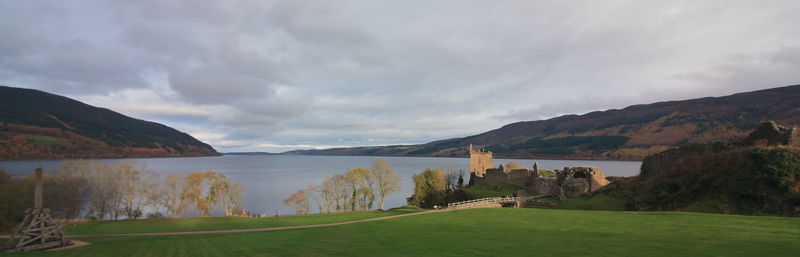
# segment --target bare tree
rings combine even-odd
[[[189,204],[189,200],[187,196],[184,192],[184,190],[187,186],[188,179],[186,176],[179,174],[168,174],[165,180],[163,197],[160,201],[169,213],[171,217],[178,218],[183,216]]]
[[[130,219],[136,219],[142,216],[144,207],[148,204],[149,200],[147,191],[152,189],[155,183],[154,181],[158,174],[148,169],[146,165],[140,164],[135,162],[127,161],[114,164],[115,172],[119,185],[119,189],[121,200],[121,211]]]
[[[220,208],[225,212],[226,216],[232,216],[236,207],[241,203],[243,196],[244,192],[242,187],[240,183],[236,182],[231,183],[222,177],[219,182],[215,183],[215,190],[218,204]]]
[[[298,190],[292,194],[287,198],[283,202],[284,205],[294,208],[297,214],[307,214],[309,210],[309,203],[307,195],[305,190]]]
[[[81,214],[85,206],[87,198],[88,186],[84,178],[73,176],[66,172],[59,170],[58,172],[45,174],[45,197],[45,203],[51,210],[54,216],[63,218],[68,220],[78,218]]]
[[[346,178],[345,174],[338,174],[332,177],[331,184],[333,196],[333,199],[335,199],[335,210],[344,212],[349,209],[350,201],[349,202],[350,197],[351,187],[352,181]]]
[[[337,200],[334,177],[325,177],[322,182],[318,187],[319,200],[322,211],[330,213],[337,210],[336,208],[337,204]]]
[[[444,175],[446,185],[446,189],[451,191],[457,189],[459,185],[459,179],[461,178],[463,185],[463,170],[459,169],[453,165],[449,165],[441,168],[440,169]]]
[[[146,197],[146,204],[144,205],[151,207],[155,213],[162,214],[161,216],[163,217],[165,212],[161,212],[164,210],[168,211],[165,202],[168,195],[167,184],[166,180],[162,182],[161,177],[159,173],[154,173],[154,175],[149,182],[149,187],[145,189],[144,194],[145,199]]]
[[[393,169],[384,159],[376,159],[373,163],[371,168],[369,171],[370,176],[369,177],[379,198],[379,209],[384,210],[385,199],[387,195],[393,192],[399,191],[401,178],[395,174]]]
[[[323,202],[321,194],[321,186],[312,183],[310,184],[309,184],[305,190],[310,203],[313,201],[317,204],[318,212],[321,213],[324,211],[323,204]]]
[[[76,217],[85,211],[86,215],[100,219],[125,217],[135,219],[143,216],[143,210],[150,206],[156,209],[164,208],[172,218],[182,217],[192,204],[199,215],[208,216],[217,206],[230,216],[241,201],[244,191],[239,183],[232,183],[222,174],[211,171],[191,173],[187,175],[168,174],[162,184],[159,174],[143,165],[133,161],[126,161],[111,163],[99,161],[69,160],[62,162],[59,172],[45,175],[46,183],[51,183],[49,192],[55,194],[46,198],[57,202],[47,204],[53,208],[55,215],[71,218]]]
[[[86,177],[89,183],[91,190],[89,199],[91,211],[97,219],[102,220],[108,215],[114,217],[117,213],[120,196],[115,170],[110,164],[100,161],[92,161],[85,164],[78,162],[79,169],[85,167],[85,170],[80,170]]]

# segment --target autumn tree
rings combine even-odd
[[[409,199],[409,204],[420,206],[424,208],[431,208],[435,205],[440,205],[444,203],[444,199],[446,187],[446,182],[443,174],[440,169],[426,169],[421,173],[413,176],[412,178],[415,185],[414,194]]]
[[[283,201],[283,205],[289,206],[293,208],[297,214],[308,214],[309,208],[309,202],[308,197],[305,190],[298,190],[290,195],[290,196]]]
[[[188,174],[186,183],[184,187],[182,196],[195,206],[195,211],[200,215],[209,217],[218,201],[219,189],[226,177],[222,174],[211,171],[206,171],[204,172],[193,172]]]
[[[371,181],[373,181],[375,190],[380,199],[379,204],[379,209],[383,210],[386,196],[389,194],[400,190],[400,184],[401,178],[395,174],[393,169],[384,159],[375,159],[369,172]]]
[[[345,175],[346,183],[349,187],[351,191],[350,202],[349,208],[353,211],[370,209],[373,203],[375,198],[372,190],[369,186],[369,170],[362,168],[357,168],[349,170]]]
[[[226,215],[231,215],[240,203],[244,192],[240,184],[228,181],[225,175],[211,171],[203,172],[194,172],[188,175],[169,174],[162,183],[158,173],[149,169],[144,165],[132,161],[108,162],[89,160],[69,160],[61,162],[60,171],[44,173],[43,179],[45,184],[44,197],[44,205],[51,209],[51,215],[56,218],[71,219],[83,216],[99,219],[126,217],[132,219],[143,217],[143,210],[165,208],[171,217],[182,217],[188,208],[193,205],[198,214],[207,216],[217,207],[225,211]],[[18,179],[9,179],[3,172],[0,177],[0,207],[31,205],[34,185],[34,179],[32,175]],[[21,215],[16,212],[4,212],[0,209],[0,226],[5,225],[4,220],[9,220]],[[22,207],[13,209],[26,209]]]
[[[389,194],[399,190],[400,177],[394,174],[392,167],[384,160],[379,159],[374,161],[370,169],[360,168],[351,169],[343,174],[339,174],[329,177],[325,177],[319,185],[311,184],[305,189],[297,192],[285,200],[284,204],[296,207],[316,201],[319,212],[353,211],[365,211],[373,208],[377,200],[379,200],[379,208],[384,209],[385,197]]]

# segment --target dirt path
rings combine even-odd
[[[266,231],[273,231],[299,229],[325,227],[335,226],[358,223],[393,219],[403,217],[419,215],[440,212],[451,211],[446,209],[444,210],[437,210],[423,211],[397,215],[374,218],[359,220],[348,221],[333,223],[307,225],[289,226],[277,227],[257,228],[222,230],[198,231],[172,232],[139,233],[117,234],[97,234],[75,235],[68,235],[69,238],[107,237],[145,236],[155,236],[178,235],[210,234],[233,233],[255,232]],[[2,235],[0,238],[10,238],[10,235]]]
[[[72,241],[72,245],[56,248],[45,250],[48,251],[58,251],[75,248],[85,246],[90,245],[90,243],[82,241],[74,240],[70,240]]]

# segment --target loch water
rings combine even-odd
[[[132,160],[145,164],[149,168],[162,174],[212,170],[223,173],[231,180],[240,182],[245,190],[243,207],[252,213],[291,214],[293,209],[282,205],[281,201],[298,189],[304,188],[311,183],[320,183],[324,177],[342,173],[350,169],[360,167],[369,168],[373,160],[380,158],[386,160],[394,169],[396,174],[402,177],[401,190],[388,196],[386,202],[386,208],[403,206],[413,190],[412,175],[419,173],[427,168],[436,168],[452,165],[465,171],[465,180],[468,180],[469,158],[403,157],[337,156],[256,155],[226,155],[214,157],[164,158],[108,159],[104,161],[113,162]],[[551,170],[574,166],[597,166],[608,176],[630,176],[638,174],[641,162],[635,161],[562,160],[520,159],[495,159],[493,164],[498,165],[513,162],[530,168],[536,161],[541,169]],[[40,164],[46,172],[58,171],[61,160],[25,160],[23,161],[0,161],[0,168],[13,175],[21,175],[33,172]]]

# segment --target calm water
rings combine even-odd
[[[148,158],[135,160],[162,174],[211,170],[224,173],[230,180],[240,182],[245,189],[245,201],[242,207],[254,213],[267,213],[274,214],[276,210],[281,214],[291,213],[292,209],[282,205],[281,201],[296,190],[304,188],[311,183],[318,183],[326,176],[342,173],[351,168],[362,167],[369,168],[374,159],[382,158],[391,164],[397,174],[402,177],[401,190],[387,197],[386,208],[404,205],[413,190],[411,176],[425,169],[453,165],[467,172],[470,160],[465,158],[401,157],[330,156],[291,156],[277,155],[255,156],[231,155],[217,157],[171,158]],[[607,176],[629,176],[638,174],[641,162],[621,161],[546,160],[494,159],[495,166],[512,161],[530,168],[535,160],[541,169],[561,169],[566,166],[598,166]],[[30,173],[40,164],[46,172],[58,170],[60,160],[40,160],[38,161],[0,161],[0,168],[11,174],[17,175]],[[124,159],[109,159],[108,162],[116,162]]]

